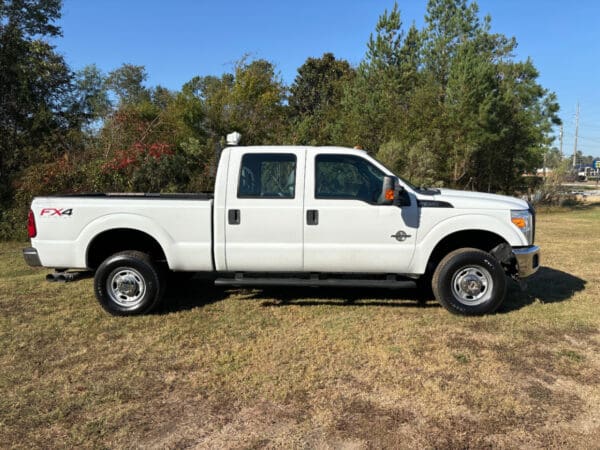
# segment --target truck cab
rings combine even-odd
[[[415,194],[406,190],[406,203],[400,207],[394,207],[382,197],[382,184],[386,176],[394,176],[387,169],[363,151],[332,147],[231,147],[224,150],[219,167],[215,193],[215,230],[217,271],[314,272],[407,273],[411,264],[417,239],[419,211]]]

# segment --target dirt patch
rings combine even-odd
[[[370,401],[359,399],[344,399],[339,410],[339,415],[333,428],[337,434],[345,439],[349,438],[361,441],[370,448],[391,448],[396,447],[403,442],[399,432],[404,424],[414,421],[415,415],[411,410],[404,408],[383,408]]]
[[[552,383],[558,378],[569,378],[585,385],[600,385],[600,370],[594,363],[587,361],[583,352],[570,349],[551,350],[546,347],[538,348],[533,345],[513,347],[509,348],[498,344],[494,349],[499,360],[508,364],[511,370],[521,377],[534,378],[540,379],[547,383]]]

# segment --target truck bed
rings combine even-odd
[[[211,193],[178,194],[130,193],[121,194],[111,193],[94,193],[39,197],[33,200],[32,209],[37,227],[37,235],[32,240],[32,245],[39,250],[42,266],[61,268],[89,268],[88,250],[99,237],[122,230],[135,230],[152,237],[164,251],[170,270],[203,271],[213,270],[212,246],[212,216],[213,202]]]

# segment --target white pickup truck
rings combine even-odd
[[[156,308],[163,296],[167,271],[206,273],[218,285],[245,286],[285,285],[304,286],[431,287],[437,300],[452,313],[474,315],[495,312],[506,296],[507,274],[518,280],[532,275],[539,267],[539,248],[534,245],[535,214],[528,202],[510,197],[445,189],[419,189],[404,181],[362,150],[332,147],[275,146],[229,147],[222,150],[213,194],[101,194],[36,197],[33,201],[27,224],[32,247],[24,249],[24,258],[30,266],[95,271],[94,289],[101,306],[114,315],[144,314]]]

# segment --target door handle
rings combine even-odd
[[[408,238],[412,236],[408,234],[402,230],[400,231],[399,231],[395,234],[390,236],[390,237],[394,238],[398,241],[401,242],[405,241]]]
[[[306,216],[307,224],[308,225],[318,225],[318,210],[307,210]]]
[[[228,210],[228,223],[232,225],[239,225],[241,221],[241,213],[239,209],[232,209]]]

